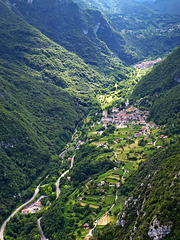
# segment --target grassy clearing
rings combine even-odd
[[[101,218],[98,223],[98,226],[104,226],[111,222],[114,222],[114,217],[112,216],[110,216],[107,214]]]
[[[91,208],[98,209],[100,207],[96,205],[88,202],[80,202],[80,205],[83,206],[89,205]]]
[[[119,180],[120,179],[119,175],[114,175],[114,174],[110,176],[105,177],[109,179]]]

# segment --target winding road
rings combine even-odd
[[[40,223],[42,217],[38,219],[37,222],[40,232],[40,234],[41,240],[47,240],[43,233]]]
[[[14,211],[4,222],[1,227],[0,232],[0,240],[4,240],[3,234],[4,232],[4,228],[5,230],[6,225],[10,220],[20,209],[24,207],[32,201],[33,201],[37,194],[38,194],[40,185],[40,183],[35,190],[34,194],[30,200],[23,204]]]
[[[73,167],[75,155],[74,154],[71,160],[71,163],[70,168],[63,173],[61,175],[58,179],[56,183],[56,200],[59,196],[61,191],[59,187],[61,178],[63,178]],[[40,220],[41,222],[41,218],[39,218],[37,222],[40,232],[40,234],[41,240],[46,240],[46,237],[45,237],[41,227]],[[69,149],[70,143],[67,144],[67,149],[65,150],[61,153],[58,155],[61,156],[63,159],[65,155],[68,151],[74,149],[72,148]],[[72,142],[74,138],[74,134],[75,135],[77,131],[77,126],[74,133],[72,136],[71,140]]]
[[[58,198],[60,194],[60,190],[59,186],[61,178],[62,178],[70,171],[68,170],[63,173],[62,174],[58,179],[56,183],[56,200]]]
[[[58,179],[56,183],[56,200],[58,198],[60,194],[60,190],[59,186],[61,178],[63,178],[70,170],[71,169],[73,168],[74,159],[75,155],[74,155],[71,160],[71,162],[70,169],[69,169],[63,173],[61,175]]]
[[[40,183],[35,190],[34,194],[31,199],[27,201],[27,202],[23,204],[14,211],[3,223],[0,230],[0,240],[4,240],[3,233],[4,235],[4,230],[7,224],[10,220],[19,210],[27,205],[32,201],[33,201],[37,194],[38,194],[40,185]],[[69,171],[71,169],[73,168],[74,160],[75,155],[74,155],[71,160],[71,164],[69,170],[68,170],[63,173],[62,174],[59,178],[56,183],[56,198],[58,198],[60,194],[60,190],[59,185],[61,178],[65,176]],[[39,218],[37,222],[38,226],[40,230],[40,232],[41,240],[46,240],[46,238],[43,233],[40,223],[41,218]],[[62,152],[59,156],[62,156],[60,157],[64,158],[64,156],[68,151],[74,149],[72,148],[69,149],[70,143],[68,143],[67,146],[68,146],[67,149]],[[73,141],[75,133],[76,134],[78,126],[78,124],[75,129],[75,131],[73,135],[72,136],[71,141]]]

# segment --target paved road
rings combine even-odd
[[[56,183],[56,200],[58,198],[60,194],[60,190],[59,186],[61,178],[63,178],[69,171],[69,170],[73,168],[74,159],[75,155],[74,155],[71,160],[71,164],[70,169],[69,169],[63,173],[62,174],[58,179]]]
[[[14,211],[4,222],[1,227],[0,232],[0,239],[3,240],[4,240],[3,234],[4,232],[4,230],[8,221],[22,208],[31,202],[35,198],[39,191],[39,186],[40,186],[39,184],[35,190],[34,194],[30,200],[23,204]]]
[[[43,233],[40,223],[42,217],[38,219],[37,222],[40,232],[40,234],[41,240],[47,240]]]
[[[153,144],[154,147],[156,147],[156,144],[157,140],[155,140],[155,142]]]
[[[71,162],[70,170],[71,169],[73,168],[74,160],[75,155],[73,155]]]
[[[59,186],[61,178],[65,176],[69,171],[68,169],[67,171],[66,171],[63,173],[62,174],[58,179],[56,183],[56,200],[58,198],[60,194],[60,190]]]

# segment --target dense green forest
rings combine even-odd
[[[2,13],[0,19],[0,24],[1,28],[0,35],[0,53],[1,63],[0,67],[1,91],[1,125],[0,129],[1,133],[1,188],[0,192],[1,204],[1,222],[14,207],[17,201],[21,201],[31,195],[31,191],[26,195],[21,194],[21,191],[26,189],[45,171],[44,174],[53,166],[51,160],[51,155],[58,154],[63,148],[72,135],[76,125],[83,117],[90,108],[98,109],[99,107],[93,96],[93,92],[95,88],[108,85],[108,80],[91,69],[80,59],[75,55],[68,52],[64,49],[51,41],[14,14],[0,1]],[[62,163],[58,162],[58,168]]]
[[[79,56],[88,64],[101,69],[104,65],[108,65],[114,62],[111,51],[116,53],[123,61],[131,63],[134,62],[133,57],[125,51],[125,42],[121,34],[114,29],[105,15],[101,11],[89,9],[82,10],[77,4],[70,0],[60,1],[51,0],[49,1],[42,0],[40,1],[34,1],[30,3],[27,1],[10,1],[16,6],[11,8],[16,12],[19,11],[26,21],[38,29],[52,40],[64,47],[69,51],[76,53]]]
[[[120,32],[125,41],[125,52],[129,54],[137,61],[147,58],[154,58],[158,56],[163,56],[171,52],[173,48],[180,45],[179,38],[179,29],[180,17],[179,12],[174,11],[170,11],[170,13],[163,14],[163,13],[154,11],[150,6],[146,6],[146,4],[135,1],[129,1],[125,0],[121,1],[115,0],[101,1],[83,0],[75,0],[80,6],[84,8],[88,8],[99,9],[104,12],[114,28],[119,32]],[[167,7],[167,9],[173,8],[178,10],[179,3],[169,0],[171,1],[165,1],[172,7]],[[165,6],[164,1],[161,1],[161,9]],[[154,2],[151,4],[155,4]]]

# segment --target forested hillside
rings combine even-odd
[[[119,32],[114,29],[103,13],[97,10],[88,9],[82,10],[77,4],[70,0],[61,1],[51,0],[28,1],[10,0],[13,5],[12,9],[17,13],[17,9],[25,20],[38,29],[52,40],[64,47],[69,51],[76,53],[79,56],[88,64],[102,68],[106,64],[112,61],[111,56],[111,51],[117,54],[120,58],[122,60],[130,64],[136,60],[125,50],[125,41]]]
[[[131,97],[134,101],[141,100],[141,104],[142,106],[150,108],[150,114],[149,118],[159,124],[168,124],[171,129],[172,133],[179,133],[180,115],[179,116],[180,108],[180,94],[179,96],[180,88],[180,48],[178,48],[162,62],[155,67],[153,69],[150,73],[143,77],[143,78],[135,88]]]
[[[178,2],[174,1],[171,7],[169,0],[161,1],[119,0],[0,0],[0,169],[0,226],[17,207],[21,206],[0,232],[0,240],[40,240],[43,233],[49,240],[173,240],[180,240],[180,180],[180,46],[180,15],[173,13],[174,6],[178,7]],[[32,197],[35,187],[38,192],[32,203],[26,201]],[[165,14],[168,6],[170,15]],[[145,61],[157,58],[157,61]],[[142,61],[141,65],[135,64]]]
[[[138,3],[132,0],[120,0],[122,1],[114,0],[106,0],[108,1],[100,0],[73,0],[76,2],[81,6],[84,7],[93,8],[97,8],[101,10],[106,13],[110,13],[114,14],[118,13],[122,14],[123,13],[134,12],[133,9],[136,8],[136,10],[140,9],[138,10],[146,9],[146,7],[138,4]]]
[[[124,207],[120,213],[116,224],[112,225],[108,225],[104,228],[95,230],[94,234],[92,239],[96,240],[137,239],[180,239],[180,234],[179,223],[180,219],[179,212],[180,212],[179,195],[180,184],[179,180],[180,174],[180,169],[179,165],[180,157],[179,153],[180,145],[179,141],[180,111],[179,85],[180,59],[180,48],[178,48],[163,61],[152,69],[136,86],[131,97],[132,100],[143,108],[150,110],[149,120],[154,121],[160,125],[164,124],[163,131],[169,136],[173,136],[175,141],[169,144],[164,140],[166,144],[162,150],[158,150],[151,154],[149,158],[145,162],[140,164],[138,172],[132,174],[120,188],[121,195],[128,195]]]
[[[0,223],[5,218],[7,213],[13,209],[18,201],[23,200],[29,196],[21,194],[21,190],[28,188],[45,170],[44,175],[51,168],[60,167],[61,162],[54,162],[51,157],[59,153],[70,138],[74,130],[75,126],[91,107],[98,107],[96,100],[93,100],[94,89],[108,84],[107,80],[91,69],[80,59],[75,55],[68,52],[64,49],[50,41],[50,40],[17,16],[0,0],[1,17],[0,15],[0,77],[1,83],[0,88],[1,114],[0,133],[1,137],[0,144],[1,148],[0,181],[0,200],[1,204],[0,215]],[[31,191],[27,194],[31,195]]]
[[[87,63],[92,65],[103,72],[104,66],[112,64],[116,61],[112,57],[112,52],[128,65],[134,64],[136,62],[148,57],[155,57],[166,54],[180,44],[179,35],[179,30],[180,16],[172,15],[164,16],[160,13],[155,12],[150,8],[144,5],[131,0],[115,1],[89,1],[91,0],[81,1],[77,0],[73,2],[72,0],[58,1],[54,0],[46,1],[29,1],[9,0],[9,6],[13,9],[15,13],[21,15],[27,21],[51,39],[64,47],[69,51],[74,52],[79,56]]]
[[[104,12],[111,23],[116,30],[120,32],[124,39],[126,43],[125,47],[127,52],[131,55],[138,61],[147,58],[154,58],[158,56],[162,56],[169,53],[175,47],[180,46],[179,33],[180,15],[176,15],[179,9],[177,1],[169,1],[168,7],[170,5],[169,10],[171,7],[178,10],[176,11],[171,11],[171,14],[164,14],[161,12],[154,11],[150,6],[144,3],[133,0],[125,0],[121,1],[117,0],[98,1],[94,0],[74,0],[82,7],[86,7],[95,9],[99,9]],[[161,1],[161,9],[165,6],[164,1]],[[151,4],[156,4],[156,1]]]

